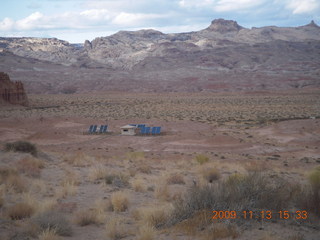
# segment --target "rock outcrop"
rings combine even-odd
[[[218,19],[212,21],[208,27],[198,31],[166,34],[155,30],[149,29],[134,31],[122,31],[106,37],[100,37],[82,44],[73,44],[57,39],[21,38],[0,38],[0,69],[4,72],[12,72],[17,80],[23,81],[29,92],[36,93],[61,93],[97,91],[239,91],[274,90],[297,88],[319,88],[320,64],[320,27],[313,21],[309,24],[297,27],[284,27],[270,26],[255,28],[246,28],[231,20]]]
[[[20,81],[12,82],[9,77],[9,75],[3,72],[0,72],[0,91],[1,101],[4,102],[12,104],[17,104],[25,106],[29,105],[28,104],[28,99],[22,82]]]

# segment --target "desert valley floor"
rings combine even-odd
[[[238,208],[256,212],[272,210],[273,218],[243,219],[212,219],[213,211],[230,211],[238,209],[212,209],[203,207],[195,210],[186,217],[179,217],[177,203],[187,201],[193,188],[219,189],[219,184],[257,174],[264,179],[280,179],[291,186],[298,184],[297,190],[300,194],[309,187],[309,176],[314,171],[320,171],[320,89],[311,89],[280,92],[220,93],[115,93],[40,95],[29,95],[30,107],[0,105],[0,239],[175,239],[287,239],[296,240],[319,239],[319,211],[297,208],[296,199],[283,199],[282,192],[266,194],[268,201],[288,201],[287,209],[282,205],[276,209],[263,209]],[[162,134],[158,136],[120,136],[120,127],[133,122],[162,127]],[[6,143],[20,140],[36,144],[37,155],[4,150]],[[90,124],[108,124],[108,134],[87,134]],[[295,219],[293,212],[308,210],[308,219]],[[279,219],[277,211],[290,211],[290,219]],[[56,222],[64,222],[63,226],[52,224]],[[22,212],[14,212],[20,207]]]

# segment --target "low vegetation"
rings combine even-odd
[[[201,165],[208,162],[209,161],[209,157],[205,155],[201,154],[200,154],[195,157],[195,158],[197,162]]]
[[[215,185],[193,186],[186,194],[186,196],[175,202],[175,207],[169,222],[175,224],[192,217],[197,211],[205,210],[209,211],[232,210],[239,213],[248,209],[254,212],[259,212],[266,209],[278,211],[282,209],[303,209],[314,213],[318,213],[318,203],[309,201],[314,197],[314,192],[309,190],[308,186],[303,186],[291,183],[282,178],[277,176],[272,178],[265,172],[251,172],[247,174],[233,174],[224,180]]]
[[[128,194],[122,191],[117,191],[119,192],[114,192],[111,196],[111,203],[114,211],[117,212],[123,212],[127,210],[129,206],[129,199]]]
[[[50,229],[55,231],[55,233],[61,236],[71,236],[72,234],[72,230],[70,222],[69,222],[63,214],[56,211],[49,211],[41,213],[33,218],[33,222],[38,225],[41,229],[45,230]]]
[[[37,149],[35,145],[29,142],[25,141],[15,141],[17,142],[7,143],[5,145],[5,151],[9,151],[20,152],[29,153],[36,157],[37,153]]]

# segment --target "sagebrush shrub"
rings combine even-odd
[[[64,216],[63,214],[55,211],[48,211],[40,214],[36,216],[33,220],[38,226],[44,230],[49,229],[54,229],[58,235],[63,236],[71,236],[72,234],[72,230],[71,226],[69,222]]]
[[[32,154],[34,156],[38,155],[37,154],[37,149],[35,145],[29,142],[25,141],[15,141],[17,142],[10,143],[6,143],[5,145],[5,149],[6,151],[23,152]]]

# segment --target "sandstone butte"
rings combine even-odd
[[[28,100],[27,95],[24,89],[23,83],[20,81],[11,81],[9,75],[3,72],[0,72],[0,103],[3,104],[8,103],[12,104],[16,104],[26,106],[28,106]]]

